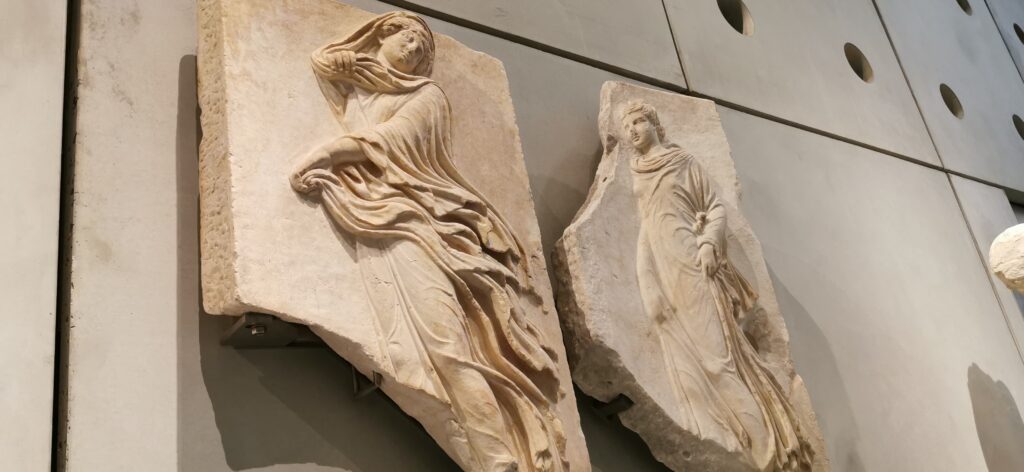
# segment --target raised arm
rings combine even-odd
[[[311,56],[311,61],[314,72],[320,78],[328,80],[336,80],[340,74],[351,73],[356,60],[356,55],[354,51],[342,48],[336,44],[330,44],[316,50]]]
[[[316,50],[311,57],[312,68],[319,84],[320,88],[333,112],[338,117],[345,116],[347,103],[351,88],[341,79],[347,74],[351,74],[355,64],[356,56],[354,52],[340,47],[335,42]]]

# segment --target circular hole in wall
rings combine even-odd
[[[1016,34],[1019,41],[1023,44],[1024,44],[1024,29],[1022,29],[1020,25],[1015,23],[1013,26],[1013,28]]]
[[[749,36],[753,34],[754,27],[752,18],[749,11],[742,0],[717,0],[718,6],[724,18],[736,31],[744,35]]]
[[[844,47],[844,52],[850,66],[859,78],[867,83],[871,83],[874,77],[873,70],[868,60],[859,48],[851,43],[846,43]]]
[[[971,6],[968,0],[956,0],[957,3],[962,10],[968,15],[972,15],[973,11]]]
[[[945,84],[941,84],[939,88],[942,98],[950,112],[958,118],[963,118],[964,114],[964,111],[961,103],[957,96],[950,87]]]
[[[1022,140],[1024,140],[1024,120],[1018,115],[1015,114],[1011,117],[1015,128]]]

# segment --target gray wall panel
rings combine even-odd
[[[1012,399],[1012,392],[1003,384],[975,369],[970,385],[974,385],[972,401],[979,438],[989,471],[1009,471],[1024,470],[1024,421],[1019,410],[1008,399]],[[1003,190],[956,176],[949,177],[978,248],[980,257],[987,268],[989,247],[996,236],[1008,227],[1019,224]],[[1024,339],[1024,320],[1021,309],[1024,298],[1011,292],[988,269],[988,274],[999,299],[1009,329],[1017,343],[1019,353]]]
[[[810,0],[782,2],[767,0],[746,0],[746,4],[754,29],[748,37],[730,27],[715,1],[666,0],[666,5],[688,81],[692,90],[770,115],[932,164],[940,163],[892,49],[870,0]],[[844,52],[845,43],[852,43],[865,55],[873,71],[873,81],[867,84],[853,72]]]
[[[47,470],[50,466],[55,344],[58,234],[66,19],[66,2],[61,0],[3,2],[0,15],[0,135],[2,169],[0,176],[0,316],[4,323],[0,336],[0,465],[0,470],[25,471]]]
[[[979,256],[984,263],[1006,317],[1009,328],[1013,334],[1018,345],[1024,348],[1024,316],[1018,303],[1018,298],[991,271],[988,264],[989,249],[993,240],[1006,229],[1017,224],[1017,219],[1004,191],[998,188],[956,176],[949,176],[979,252]],[[1020,463],[1020,469],[1024,471],[1024,463]]]
[[[627,2],[618,0],[472,0],[395,0],[388,3],[417,5],[520,37],[674,85],[686,87],[678,59],[674,54],[671,32],[660,0],[632,0]]]
[[[1005,43],[1014,61],[1019,72],[1024,76],[1024,2],[1017,0],[987,0],[988,4],[996,24]]]
[[[763,245],[783,313],[789,327],[796,368],[805,379],[827,441],[835,471],[985,470],[986,462],[979,434],[992,431],[994,418],[973,414],[978,405],[989,405],[990,383],[1001,380],[1013,396],[999,406],[1005,411],[1016,410],[1024,397],[1024,369],[946,176],[940,172],[727,109],[720,109],[744,191],[743,208]]]
[[[965,13],[955,0],[876,0],[878,7],[930,131],[944,165],[949,169],[1000,185],[1019,190],[1024,189],[1024,136],[1019,135],[1013,124],[1012,115],[1024,116],[1024,87],[995,25],[982,0],[963,0],[971,5],[972,14]],[[957,96],[963,110],[962,118],[957,118],[947,107],[940,93],[940,84],[946,84]]]

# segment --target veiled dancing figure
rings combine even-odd
[[[564,435],[553,409],[561,395],[554,356],[520,305],[532,296],[522,245],[493,206],[458,173],[452,153],[450,104],[443,90],[430,78],[435,48],[432,32],[421,18],[398,11],[375,18],[341,41],[330,43],[313,53],[313,68],[324,95],[343,129],[340,137],[314,149],[302,159],[290,178],[294,190],[320,202],[332,223],[353,242],[384,353],[397,380],[449,404],[455,420],[446,425],[454,458],[466,469],[486,471],[564,471]]]
[[[655,108],[640,102],[630,102],[623,112],[623,126],[636,155],[630,163],[640,218],[637,274],[645,309],[655,321],[672,385],[682,407],[680,414],[686,428],[733,451],[742,451],[754,468],[764,471],[796,471],[809,469],[813,452],[803,436],[792,408],[772,374],[767,370],[736,319],[754,306],[757,295],[745,279],[730,265],[726,243],[726,213],[700,163],[679,147],[666,141]]]

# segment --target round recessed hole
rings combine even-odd
[[[851,43],[846,43],[844,47],[844,52],[850,66],[858,77],[866,83],[872,83],[874,76],[873,69],[866,57],[858,47]]]
[[[1018,39],[1023,45],[1024,43],[1024,29],[1022,29],[1020,25],[1015,23],[1013,26],[1014,32],[1015,32]]]
[[[718,6],[725,20],[738,32],[744,35],[749,36],[753,34],[754,27],[752,18],[749,11],[742,0],[717,0]]]
[[[1022,140],[1024,140],[1024,120],[1019,116],[1015,114],[1012,117],[1013,124]]]
[[[963,118],[964,114],[964,111],[961,103],[957,96],[950,87],[945,84],[941,84],[939,88],[942,99],[951,113],[958,118]]]
[[[973,11],[971,6],[968,0],[956,0],[957,3],[962,10],[968,15],[972,15]]]

